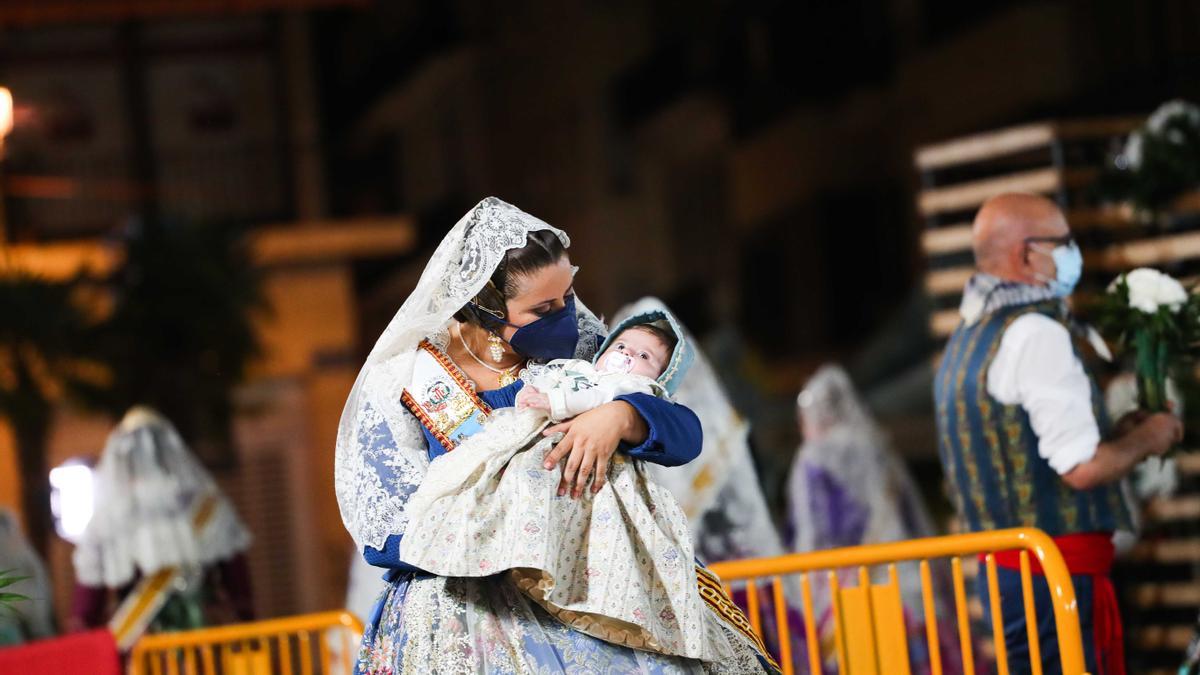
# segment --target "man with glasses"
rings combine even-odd
[[[1096,333],[1073,322],[1066,302],[1082,272],[1082,258],[1062,211],[1049,199],[1029,194],[1004,194],[984,202],[973,223],[973,245],[977,271],[964,288],[960,323],[948,341],[934,384],[940,457],[960,516],[971,531],[1031,526],[1042,529],[1055,539],[1074,578],[1088,671],[1098,675],[1124,674],[1121,623],[1109,574],[1113,557],[1112,533],[1130,522],[1118,483],[1142,458],[1163,453],[1182,439],[1182,425],[1172,414],[1133,413],[1110,428],[1097,384],[1085,364],[1085,354],[1107,351]],[[1010,672],[1029,672],[1028,642],[1017,553],[1007,552],[996,555]],[[1044,673],[1060,672],[1050,593],[1044,582],[1034,583]],[[989,606],[985,582],[980,589],[985,608]]]

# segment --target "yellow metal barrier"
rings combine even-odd
[[[941,675],[942,667],[930,559],[950,558],[960,645],[965,675],[973,675],[974,662],[961,557],[985,554],[986,583],[989,589],[997,671],[1001,675],[1009,673],[1004,637],[994,552],[1018,550],[1032,672],[1041,675],[1042,669],[1029,557],[1032,553],[1041,565],[1052,599],[1063,675],[1086,675],[1077,605],[1072,580],[1056,544],[1044,532],[1036,529],[1010,529],[755,559],[717,563],[709,567],[726,583],[745,580],[749,618],[756,631],[762,635],[756,579],[772,578],[780,662],[785,675],[791,675],[794,671],[782,576],[799,574],[809,672],[821,673],[822,658],[813,617],[813,593],[809,575],[827,571],[835,637],[833,650],[839,673],[877,675],[908,672],[908,646],[896,563],[918,561],[927,641],[933,675]],[[838,570],[859,567],[857,587],[839,587]],[[887,565],[888,582],[871,584],[870,568]]]
[[[315,675],[350,674],[363,630],[362,622],[348,611],[335,611],[300,616],[181,632],[150,635],[142,638],[134,646],[130,659],[130,675]],[[332,656],[328,639],[332,634],[341,641],[340,658],[336,663]]]

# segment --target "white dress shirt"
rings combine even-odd
[[[1038,439],[1038,453],[1061,475],[1092,459],[1101,440],[1099,428],[1093,409],[1091,383],[1073,347],[1070,333],[1062,323],[1040,313],[1028,313],[1014,320],[1003,334],[997,353],[987,372],[987,392],[1005,405],[1020,405],[1028,414],[1032,428]]]

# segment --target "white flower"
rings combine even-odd
[[[1178,311],[1188,298],[1187,292],[1179,281],[1157,270],[1150,268],[1138,268],[1124,275],[1129,291],[1129,306],[1148,314],[1153,314],[1161,307],[1168,307],[1173,313]],[[1108,288],[1112,291],[1116,282]]]

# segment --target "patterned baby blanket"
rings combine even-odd
[[[700,595],[686,516],[668,491],[650,481],[641,464],[618,453],[613,456],[606,485],[594,496],[588,489],[579,500],[556,496],[562,468],[543,469],[544,457],[559,437],[542,437],[546,417],[537,411],[506,408],[495,411],[481,429],[451,451],[435,459],[408,505],[410,521],[401,546],[403,561],[442,577],[481,577],[505,573],[522,590],[560,620],[578,630],[611,642],[662,653],[719,662],[732,656],[743,635],[731,629]]]

